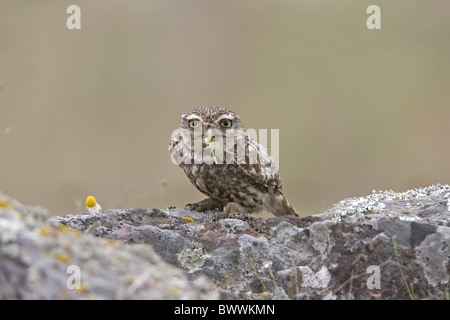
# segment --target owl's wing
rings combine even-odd
[[[280,176],[277,168],[272,158],[269,154],[266,148],[257,143],[256,141],[246,134],[237,138],[235,151],[236,153],[234,159],[245,174],[249,176],[258,183],[268,187],[280,190],[282,189],[281,177]]]

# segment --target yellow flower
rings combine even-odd
[[[88,196],[86,200],[86,206],[89,213],[94,214],[98,214],[102,209],[100,205],[93,196]]]

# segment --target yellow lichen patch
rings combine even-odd
[[[64,233],[70,233],[72,229],[66,226],[61,226],[58,228],[58,232],[59,234]]]
[[[175,286],[171,288],[171,295],[172,299],[179,299],[181,294],[181,291],[179,287]]]
[[[66,234],[70,234],[76,236],[78,238],[80,238],[82,235],[80,231],[70,228],[66,226],[60,226],[57,231],[57,235]]]
[[[131,284],[136,280],[135,278],[132,274],[128,274],[125,276],[125,280],[129,283]]]
[[[109,244],[115,247],[119,247],[121,244],[122,243],[118,240],[113,239],[109,239],[107,240],[108,244]]]
[[[45,237],[49,237],[51,235],[51,231],[47,228],[41,228],[41,229],[39,233],[40,236]]]
[[[82,294],[86,292],[87,292],[87,291],[86,287],[82,284],[78,284],[80,285],[74,289],[79,293]]]
[[[193,219],[190,217],[186,216],[185,218],[184,216],[184,220],[188,223],[194,223],[194,219]]]
[[[412,198],[413,197],[409,194],[401,193],[403,194],[401,194],[394,199],[395,200],[408,200]]]
[[[25,217],[23,213],[19,211],[15,211],[15,213],[20,219],[24,219],[24,217]]]
[[[56,261],[59,263],[66,263],[70,262],[72,258],[69,254],[65,253],[61,253],[56,256]]]
[[[12,204],[11,206],[11,203],[3,199],[0,199],[0,208],[7,209],[11,208]]]

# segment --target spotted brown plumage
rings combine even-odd
[[[225,108],[212,106],[197,108],[190,112],[182,115],[180,127],[173,132],[169,149],[171,153],[172,160],[182,168],[194,186],[209,198],[191,205],[191,209],[202,211],[217,208],[223,210],[226,215],[237,212],[242,213],[251,213],[266,210],[277,216],[286,215],[298,215],[282,193],[281,178],[272,158],[264,147],[259,144],[248,135],[237,114]]]

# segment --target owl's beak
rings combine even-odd
[[[208,144],[215,141],[215,137],[213,129],[209,128],[211,129],[207,129],[204,134],[204,143],[207,144]]]

